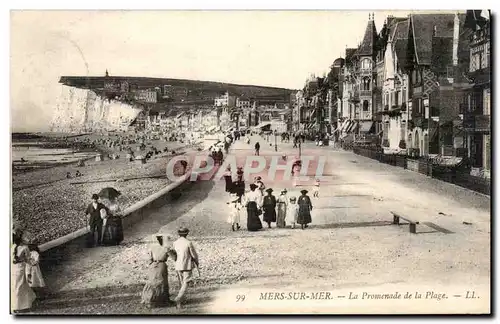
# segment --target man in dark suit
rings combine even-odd
[[[103,220],[101,217],[101,209],[105,209],[105,206],[99,202],[99,196],[96,194],[92,194],[92,202],[88,206],[86,210],[86,215],[90,215],[89,220],[89,228],[93,239],[92,241],[92,245],[101,245],[102,241]],[[97,242],[95,242],[95,234],[97,231]]]

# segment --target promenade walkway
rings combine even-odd
[[[218,313],[244,311],[278,312],[284,310],[323,312],[357,312],[351,304],[324,304],[314,311],[303,304],[279,304],[259,301],[259,294],[266,291],[307,291],[332,290],[341,294],[362,290],[383,292],[433,289],[456,295],[474,289],[485,299],[489,299],[490,253],[490,222],[489,197],[406,170],[389,166],[348,152],[325,147],[318,147],[307,141],[303,146],[302,156],[326,156],[327,160],[319,198],[313,198],[312,226],[306,230],[273,228],[255,232],[246,232],[246,216],[242,217],[242,230],[233,233],[227,223],[226,195],[223,180],[204,181],[181,201],[161,208],[145,221],[125,233],[127,239],[122,246],[82,251],[73,261],[61,266],[57,272],[49,274],[49,283],[58,293],[42,304],[41,313],[126,313],[130,314],[177,313],[173,308],[147,310],[139,304],[140,292],[146,276],[147,241],[152,233],[161,232],[175,235],[175,231],[181,224],[191,229],[190,236],[199,252],[201,261],[201,277],[196,279],[188,297],[191,301],[183,313]],[[267,161],[283,155],[294,156],[299,152],[289,143],[278,143],[278,152],[261,137],[252,135],[250,145],[238,140],[229,153],[241,161],[252,154],[255,141],[261,142],[261,154]],[[279,177],[267,180],[268,168],[261,172],[265,185],[274,189],[277,196],[282,188],[287,188],[290,195],[312,188],[313,178],[294,188],[291,181]],[[407,227],[390,225],[392,210],[432,226],[420,225],[417,230],[418,234],[409,234]],[[433,300],[422,302],[420,307],[446,312],[457,305],[451,298],[445,302],[430,304]],[[171,291],[175,294],[179,286],[171,272]],[[237,295],[246,295],[246,303],[236,303]],[[386,302],[375,307],[379,312],[392,304]],[[480,307],[486,301],[476,300],[468,305]],[[370,311],[372,306],[359,303],[360,309]]]

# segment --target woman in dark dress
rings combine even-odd
[[[310,197],[308,196],[307,195],[308,191],[306,190],[302,190],[301,193],[302,194],[298,199],[299,210],[297,222],[299,224],[301,224],[301,228],[303,229],[308,227],[308,224],[312,222],[311,214],[310,213],[313,208]]]
[[[232,193],[233,191],[233,184],[232,177],[231,168],[229,165],[224,173],[225,185],[225,191],[229,193]]]
[[[103,235],[102,240],[103,244],[108,246],[113,245],[118,245],[124,240],[122,221],[122,212],[116,199],[112,199],[105,205],[107,205],[105,209],[101,209],[101,217],[105,220],[105,224],[103,228]]]
[[[262,229],[262,224],[260,219],[258,215],[258,211],[260,207],[261,202],[260,201],[261,199],[260,192],[257,192],[257,186],[253,184],[250,184],[250,192],[247,193],[245,197],[245,203],[247,210],[247,227],[248,231],[257,231]]]
[[[264,196],[263,201],[263,213],[264,211],[263,220],[268,224],[268,228],[271,228],[271,222],[276,222],[276,206],[277,202],[275,197],[276,196],[272,195],[273,189],[269,188],[265,191],[267,192],[267,196]]]

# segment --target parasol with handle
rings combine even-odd
[[[98,194],[99,197],[111,200],[113,200],[120,196],[121,194],[121,192],[111,187],[105,187],[107,188],[103,188]]]

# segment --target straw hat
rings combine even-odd
[[[264,191],[271,193],[273,192],[273,189],[271,188],[269,188]]]
[[[179,235],[183,234],[187,234],[189,233],[189,229],[187,229],[187,228],[183,226],[184,227],[182,227],[178,229],[178,233]]]
[[[301,190],[300,192],[303,194],[307,194],[309,192],[306,190]]]
[[[287,193],[287,189],[285,189],[287,188],[283,189],[282,188],[281,193]]]

